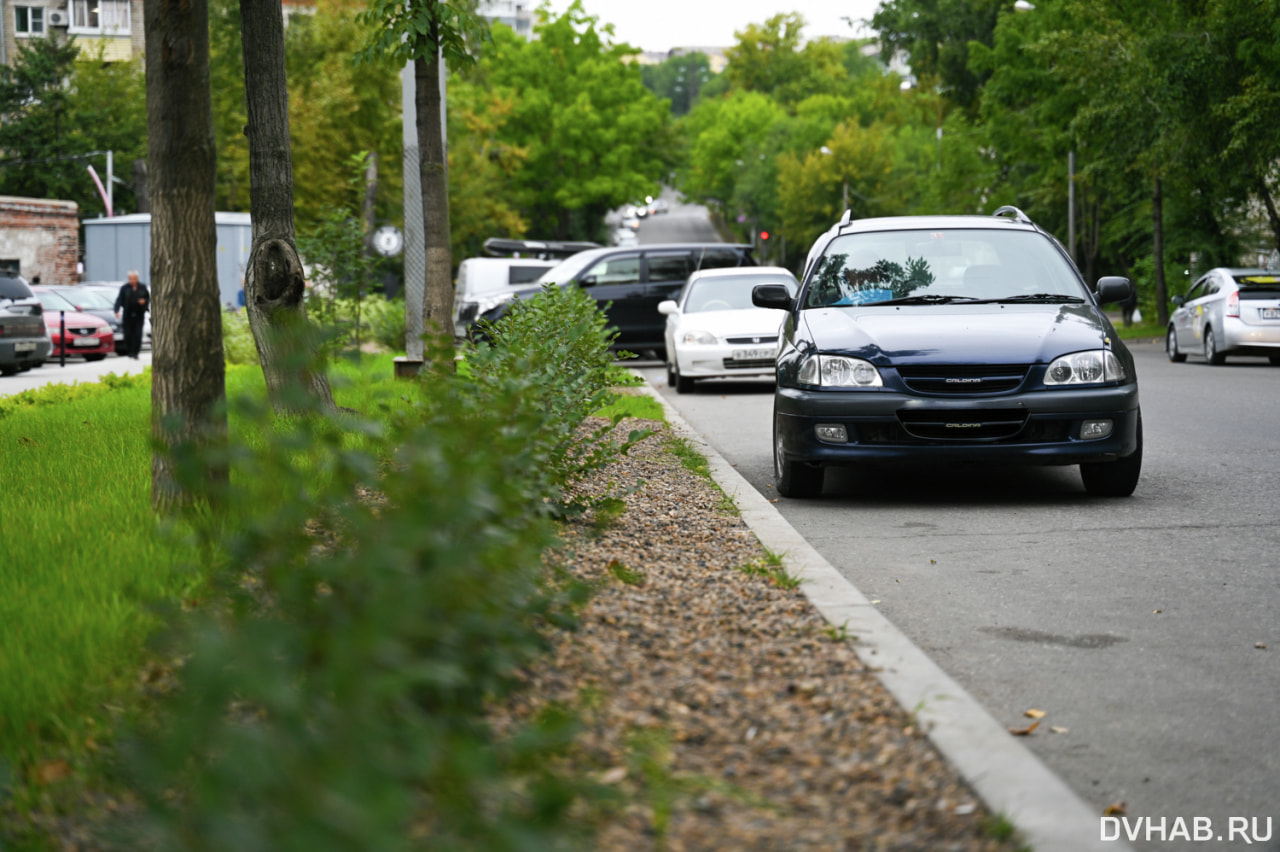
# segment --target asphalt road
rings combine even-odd
[[[119,375],[139,373],[151,362],[151,350],[144,350],[137,361],[114,354],[101,361],[87,362],[80,358],[68,358],[65,367],[59,365],[58,361],[48,361],[41,367],[11,376],[0,376],[0,396],[7,396],[53,383],[74,384],[82,382],[89,383],[97,382],[101,376],[111,373]]]
[[[1196,360],[1170,365],[1158,343],[1135,344],[1146,439],[1143,477],[1134,497],[1110,500],[1087,497],[1076,468],[847,470],[830,474],[821,501],[779,499],[776,506],[793,526],[999,720],[1014,728],[1031,724],[1023,712],[1034,707],[1048,714],[1025,743],[1098,811],[1123,801],[1130,826],[1139,826],[1138,849],[1201,850],[1211,830],[1210,848],[1280,850],[1280,452],[1280,370],[1259,359],[1238,359],[1216,369]],[[678,395],[666,387],[663,367],[653,362],[636,366],[702,435],[761,492],[774,499],[770,451],[771,383],[717,381],[699,384],[694,394]],[[1152,842],[1143,843],[1147,825],[1137,818],[1153,819]],[[1180,817],[1190,841],[1175,833]]]

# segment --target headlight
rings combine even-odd
[[[812,355],[805,359],[801,366],[798,378],[800,383],[825,387],[846,387],[863,388],[882,387],[883,383],[877,368],[869,362],[863,359],[840,356],[824,355]]]
[[[1092,350],[1063,356],[1056,359],[1049,365],[1045,378],[1045,385],[1054,386],[1103,383],[1126,380],[1127,376],[1119,360],[1111,350]]]
[[[680,342],[686,345],[716,345],[717,339],[713,334],[703,331],[686,331],[681,335]]]

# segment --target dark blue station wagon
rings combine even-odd
[[[773,415],[773,451],[777,492],[786,497],[820,496],[826,467],[864,463],[977,463],[1080,466],[1084,488],[1093,495],[1126,496],[1134,492],[1141,470],[1142,430],[1135,362],[1099,305],[1126,299],[1132,287],[1125,277],[1103,277],[1092,291],[1059,242],[1016,209],[1005,207],[992,216],[895,217],[840,222],[814,243],[798,297],[775,285],[760,285],[752,292],[755,305],[787,310],[781,330]]]

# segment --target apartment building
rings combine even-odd
[[[143,0],[0,0],[0,64],[11,64],[25,42],[34,38],[75,36],[82,53],[92,56],[100,54],[105,61],[120,61],[142,56],[144,51],[143,16]]]

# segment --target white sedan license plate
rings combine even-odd
[[[14,343],[14,352],[19,353],[30,352],[35,350],[36,346],[35,342],[29,341],[22,341]]]
[[[1259,311],[1261,319],[1280,319],[1280,308],[1263,308]]]
[[[771,348],[735,349],[732,355],[732,360],[761,360],[772,359],[775,355],[775,351]]]
[[[82,347],[90,347],[99,345],[99,342],[97,338],[86,338],[83,337],[77,338],[73,341],[73,346]]]

